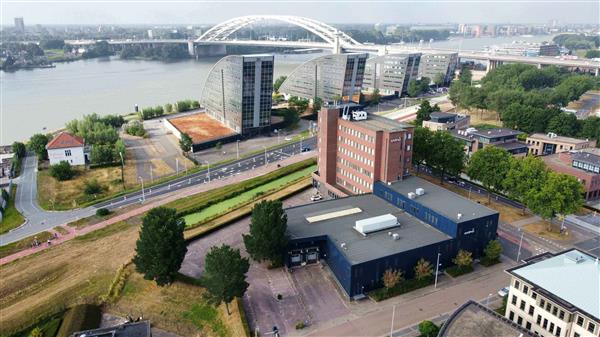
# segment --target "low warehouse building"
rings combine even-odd
[[[417,177],[409,177],[403,181],[389,184],[375,183],[374,194],[366,194],[337,199],[286,209],[290,242],[286,258],[288,266],[292,267],[321,261],[325,261],[348,297],[353,298],[382,286],[382,276],[386,269],[401,269],[409,279],[413,274],[413,268],[419,259],[424,258],[434,265],[439,253],[442,267],[450,265],[460,248],[472,252],[474,257],[479,257],[489,241],[495,239],[499,213],[446,190]]]

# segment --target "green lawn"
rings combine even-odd
[[[185,221],[188,226],[194,225],[204,219],[212,217],[223,213],[242,204],[246,203],[254,199],[259,193],[261,194],[281,187],[295,180],[309,175],[316,170],[316,165],[314,165],[282,177],[260,186],[254,188],[239,195],[208,207],[198,212],[190,214],[184,217]]]
[[[0,223],[0,234],[5,233],[21,225],[25,221],[23,217],[17,210],[14,204],[14,202],[16,195],[16,187],[14,184],[11,189],[10,197],[7,206],[3,215],[2,221]]]

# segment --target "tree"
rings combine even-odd
[[[187,248],[183,233],[185,226],[185,222],[182,218],[178,217],[175,209],[163,207],[151,209],[144,217],[139,237],[136,243],[136,254],[133,260],[137,271],[143,274],[145,280],[154,280],[159,286],[163,286],[172,282],[180,268],[187,251]]]
[[[418,280],[422,280],[432,276],[433,274],[433,268],[430,262],[426,260],[423,258],[421,258],[414,267],[415,277]]]
[[[102,145],[98,144],[93,146],[92,147],[90,155],[90,159],[93,164],[98,164],[111,163],[115,161],[114,156],[113,150],[113,146],[109,145]]]
[[[413,164],[417,166],[417,175],[419,174],[420,166],[426,163],[431,156],[431,145],[433,136],[433,132],[430,129],[417,126],[414,130],[413,145],[413,151],[412,160]]]
[[[535,193],[542,188],[547,178],[548,171],[544,162],[537,157],[530,156],[520,159],[512,157],[510,159],[508,172],[507,172],[503,181],[503,190],[512,198],[525,205],[533,193]],[[525,206],[523,208],[523,213],[525,210]]]
[[[317,97],[316,96],[313,100],[313,102],[312,106],[313,112],[317,112],[320,111],[323,103],[323,101],[321,98]]]
[[[439,333],[439,327],[432,322],[428,320],[426,320],[419,323],[418,328],[421,337],[436,337]]]
[[[46,146],[49,141],[49,136],[42,134],[34,134],[30,139],[27,145],[29,149],[34,152],[37,156],[39,160],[45,160],[49,158],[47,153]]]
[[[418,81],[413,79],[411,79],[408,84],[407,90],[407,94],[411,97],[415,97],[419,95],[421,92],[421,88]]]
[[[403,281],[403,272],[400,270],[387,269],[384,273],[382,277],[382,281],[384,286],[388,291],[393,288],[396,287],[399,283]]]
[[[342,100],[342,96],[338,94],[335,94],[332,98],[334,102],[335,105],[336,103],[336,105]]]
[[[273,85],[273,89],[275,92],[279,92],[279,90],[284,81],[287,79],[287,76],[279,76],[275,81]]]
[[[379,89],[376,88],[371,95],[371,103],[374,104],[379,104],[381,99],[381,95]]]
[[[452,260],[454,264],[455,264],[460,268],[467,268],[471,267],[473,262],[472,253],[462,249],[460,249],[457,254],[456,257]]]
[[[21,158],[25,157],[26,153],[26,147],[24,143],[14,141],[12,145],[12,151],[17,158]]]
[[[242,258],[238,249],[233,249],[229,246],[224,244],[220,247],[213,246],[206,255],[205,260],[205,270],[202,279],[202,284],[207,290],[206,296],[211,303],[218,305],[224,302],[226,306],[228,314],[230,313],[228,304],[236,297],[242,297],[249,285],[246,281],[246,274],[249,269],[249,262],[247,258]]]
[[[494,146],[487,146],[482,149],[474,153],[467,168],[467,175],[471,178],[481,182],[488,192],[488,205],[491,201],[491,195],[493,191],[497,193],[502,190],[503,182],[510,168],[510,161],[511,155],[504,149]]]
[[[484,249],[484,251],[485,259],[490,262],[494,262],[498,261],[502,252],[502,246],[499,240],[495,239],[497,240],[492,240],[488,243]]]
[[[430,120],[430,116],[432,112],[439,112],[440,110],[439,106],[436,104],[433,106],[431,106],[429,101],[427,100],[423,100],[420,105],[418,111],[417,109],[416,118],[416,125],[422,126],[423,121],[427,121]]]
[[[470,86],[471,85],[472,77],[472,73],[470,69],[466,67],[463,67],[460,72],[459,79],[460,82],[462,83]]]
[[[571,137],[577,135],[579,131],[579,123],[575,114],[563,112],[553,117],[549,120],[546,132],[553,132],[559,135]]]
[[[75,175],[75,173],[70,164],[66,161],[61,161],[58,163],[50,166],[49,172],[51,176],[60,181],[64,181],[69,180]]]
[[[283,210],[281,200],[268,201],[264,200],[254,206],[251,218],[250,230],[248,235],[243,235],[243,239],[246,249],[252,258],[257,261],[269,260],[273,266],[280,266],[283,262],[283,254],[288,243],[288,237],[286,233],[287,227],[287,216]]]
[[[445,83],[445,74],[443,73],[438,73],[434,76],[433,83],[438,87],[440,87],[444,85]]]
[[[564,221],[564,216],[576,212],[582,207],[584,200],[583,196],[584,192],[583,185],[575,177],[553,172],[550,172],[543,187],[538,191],[534,193],[529,197],[527,205],[533,212],[545,219],[550,219],[554,217],[558,214],[562,215]]]
[[[589,49],[591,50],[587,50],[585,54],[585,58],[591,59],[596,58],[600,58],[600,50],[594,49]]]
[[[179,142],[180,148],[183,150],[181,151],[187,152],[191,151],[193,143],[193,139],[187,133],[183,132],[181,134],[181,138]]]
[[[168,103],[164,105],[164,109],[165,113],[167,113],[168,114],[173,112],[173,105],[170,103]]]
[[[427,159],[427,164],[432,167],[433,171],[440,176],[440,181],[442,185],[445,174],[456,176],[461,172],[464,166],[465,158],[464,146],[462,142],[445,131],[435,131],[431,139],[431,145],[430,152]]]
[[[288,109],[283,109],[282,112],[284,120],[285,123],[288,127],[293,128],[297,125],[300,119],[299,114],[297,110],[292,108],[286,108]]]
[[[88,195],[93,195],[101,193],[103,189],[101,184],[95,179],[91,180],[89,180],[84,182],[84,193]]]
[[[306,99],[297,97],[298,96],[293,96],[288,99],[288,107],[296,111],[296,113],[300,114],[305,112],[308,107],[309,103],[310,102]]]
[[[36,328],[32,329],[29,335],[29,337],[43,337],[44,335],[43,330],[39,327],[34,327]]]

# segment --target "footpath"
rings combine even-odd
[[[137,208],[123,214],[115,216],[99,223],[78,229],[69,227],[67,223],[59,225],[69,233],[61,235],[55,231],[50,231],[52,234],[56,233],[57,237],[50,242],[52,243],[43,242],[38,246],[29,248],[7,256],[0,259],[0,266],[29,255],[39,252],[77,237],[125,220],[144,213],[153,208],[193,195],[222,187],[228,185],[237,183],[269,173],[278,169],[278,165],[282,167],[310,158],[313,153],[307,152],[302,155],[293,156],[277,162],[248,171],[243,174],[235,175],[220,179],[213,179],[211,182],[194,186],[159,196],[152,200],[148,200]]]

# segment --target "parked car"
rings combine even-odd
[[[503,288],[498,291],[498,295],[503,298],[507,296],[509,292],[509,287],[505,287]]]
[[[310,199],[312,200],[310,201],[317,201],[322,200],[322,196],[319,194],[314,194],[316,195],[311,195]]]
[[[311,149],[307,147],[303,147],[301,151],[304,152],[309,152],[310,150]]]
[[[286,141],[291,141],[292,139],[292,138],[288,136],[283,139]]]

